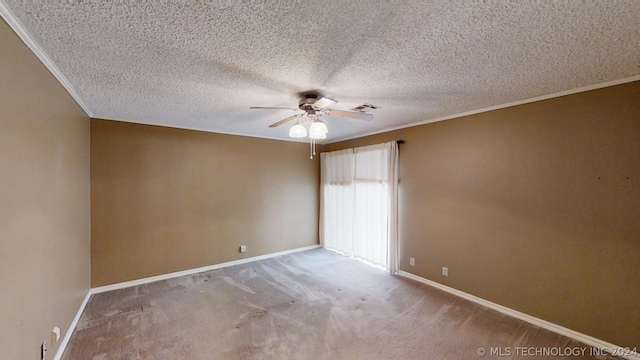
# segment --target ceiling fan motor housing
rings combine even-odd
[[[317,102],[319,97],[319,95],[314,93],[308,93],[310,94],[305,94],[303,98],[299,101],[299,109],[305,111],[310,114],[315,113],[315,110],[319,110],[312,105]]]

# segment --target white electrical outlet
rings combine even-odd
[[[448,276],[448,267],[442,267],[442,275],[444,276]]]
[[[246,252],[246,245],[241,245],[240,248],[240,253],[242,253]]]
[[[415,258],[411,257],[410,256],[409,261],[410,266],[415,266]]]

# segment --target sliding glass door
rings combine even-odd
[[[321,238],[324,246],[385,268],[391,272],[397,273],[397,144],[393,142],[321,154],[322,173]]]

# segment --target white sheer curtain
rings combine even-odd
[[[321,240],[324,246],[348,254],[384,268],[393,273],[398,273],[397,248],[397,188],[398,154],[396,141],[387,143],[321,154],[322,197],[321,206]]]
[[[346,253],[351,254],[353,250],[353,220],[355,188],[354,183],[355,157],[352,149],[324,153],[321,153],[321,176],[322,180],[321,189],[321,242],[325,247]]]

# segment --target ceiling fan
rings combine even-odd
[[[298,108],[276,107],[250,107],[250,109],[285,110],[291,110],[296,111],[301,110],[305,112],[303,113],[296,114],[270,125],[269,127],[276,127],[288,122],[299,118],[305,115],[316,117],[323,114],[354,119],[366,120],[368,121],[373,119],[373,115],[365,113],[359,112],[330,109],[329,107],[338,102],[337,101],[323,96],[316,93],[307,93],[300,99]]]
[[[315,142],[319,139],[325,139],[328,131],[320,116],[324,114],[328,115],[368,121],[373,119],[373,115],[362,112],[347,111],[328,108],[338,102],[314,92],[303,94],[299,102],[298,108],[275,107],[250,107],[250,109],[283,110],[291,110],[296,111],[301,110],[304,112],[290,116],[271,125],[268,127],[276,127],[294,120],[299,120],[289,131],[289,136],[295,138],[303,138],[307,136],[307,125],[309,129],[308,132],[310,140],[311,152],[310,158],[312,159],[315,154]]]

